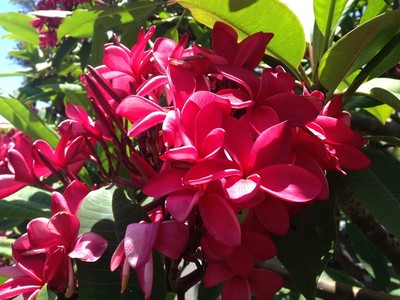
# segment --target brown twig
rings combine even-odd
[[[345,300],[399,300],[400,298],[399,296],[395,296],[384,293],[371,290],[370,289],[362,288],[330,280],[324,279],[320,279],[317,285],[317,289],[316,293],[317,297],[321,298],[325,300],[338,300],[336,299]],[[294,284],[291,278],[289,273],[283,266],[279,265],[274,262],[265,262],[259,266],[269,270],[270,270],[280,275],[284,280],[284,287],[288,288],[292,290],[298,290]]]

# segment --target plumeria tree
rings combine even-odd
[[[0,96],[0,113],[5,119],[0,136],[0,300],[21,296],[25,299],[184,299],[189,290],[199,299],[345,299],[396,299],[400,292],[399,195],[397,182],[400,175],[399,151],[400,69],[400,13],[398,1],[371,1],[314,0],[308,15],[316,20],[312,32],[305,29],[294,8],[279,1],[215,1],[211,0],[141,1],[40,0],[34,3],[34,12],[0,14],[0,25],[10,33],[7,37],[20,41],[17,49],[8,53],[25,68],[12,74],[26,76],[22,86],[15,94]]]

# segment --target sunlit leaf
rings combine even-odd
[[[59,138],[56,132],[50,128],[40,119],[36,113],[23,104],[17,99],[11,98],[0,97],[0,114],[5,118],[17,128],[24,132],[35,139],[42,139],[46,141],[54,148],[58,143]]]
[[[385,104],[384,104],[373,107],[365,108],[363,109],[367,111],[375,117],[383,124],[385,124],[393,112],[393,108]]]
[[[12,195],[5,198],[0,201],[0,218],[7,219],[25,220],[32,219],[39,217],[50,217],[50,212],[51,194],[47,191],[34,187],[28,186],[15,193]]]
[[[304,54],[305,48],[305,39],[303,27],[297,17],[288,7],[278,0],[258,1],[251,0],[237,1],[223,1],[205,0],[201,1],[195,0],[178,0],[177,2],[189,10],[196,19],[200,22],[211,28],[216,21],[221,21],[233,27],[238,34],[240,41],[248,36],[257,32],[274,32],[274,37],[267,47],[267,51],[274,56],[280,59],[293,69],[297,68]]]
[[[12,257],[12,253],[11,246],[15,239],[7,238],[0,238],[0,257],[6,257],[10,258]]]
[[[0,14],[0,24],[4,29],[12,34],[13,38],[17,39],[17,40],[36,45],[38,45],[39,41],[39,36],[35,28],[28,22],[34,19],[34,18],[24,14],[13,12],[9,12],[11,13]]]
[[[360,24],[364,23],[382,13],[386,11],[389,6],[385,1],[381,0],[368,0],[366,8],[360,19]]]
[[[57,299],[57,295],[53,292],[52,291],[47,289],[47,282],[42,288],[39,293],[36,297],[35,299],[38,300],[53,300]]]
[[[334,91],[342,80],[364,65],[372,59],[385,45],[400,30],[397,25],[400,24],[400,10],[395,10],[372,19],[353,30],[343,37],[327,51],[321,60],[318,71],[320,81],[330,92]]]
[[[383,226],[398,239],[400,238],[400,227],[398,221],[400,217],[400,186],[397,181],[400,177],[400,163],[392,157],[383,154],[377,151],[370,150],[367,153],[371,160],[371,164],[370,168],[358,171],[348,171],[347,175],[344,179],[354,197],[366,207],[370,213],[374,215]]]
[[[329,39],[331,33],[335,28],[335,26],[340,18],[348,0],[313,0],[313,6],[314,10],[315,20],[320,30],[325,37]]]
[[[358,88],[357,93],[358,94],[366,95],[379,101],[390,106],[400,112],[400,80],[396,79],[389,78],[385,78],[376,78],[369,81],[363,84]]]
[[[58,38],[60,39],[67,35],[79,38],[88,38],[93,36],[95,27],[101,23],[105,30],[111,29],[119,25],[131,22],[146,15],[152,9],[160,5],[156,2],[150,1],[136,1],[126,5],[113,7],[97,8],[90,10],[84,10],[78,9],[73,12],[72,16],[65,19],[58,29]]]

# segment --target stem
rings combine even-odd
[[[342,283],[331,280],[319,279],[317,286],[316,296],[325,300],[335,300],[339,299],[354,300],[400,300],[400,296],[395,296],[380,292],[374,291],[369,289],[357,287]],[[284,280],[284,287],[292,290],[299,291],[293,282],[288,271],[282,266],[275,263],[275,262],[268,261],[258,266],[262,268],[272,271],[280,275]]]
[[[307,91],[312,91],[312,84],[310,80],[310,79],[305,72],[304,68],[300,65],[299,64],[298,70],[304,83],[305,83],[306,87],[309,90]]]
[[[336,202],[339,208],[343,211],[353,224],[357,226],[369,241],[390,260],[394,269],[395,269],[396,273],[400,274],[400,242],[395,237],[391,236],[383,226],[376,220],[374,216],[370,214],[366,208],[356,199],[348,188],[344,186],[338,195]]]

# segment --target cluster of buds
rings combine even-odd
[[[146,300],[151,296],[153,276],[153,250],[158,251],[175,267],[182,260],[194,262],[204,276],[203,283],[207,288],[223,283],[222,299],[250,299],[251,294],[260,299],[272,297],[282,286],[282,279],[275,273],[257,267],[257,263],[276,257],[277,251],[271,236],[287,234],[291,217],[317,201],[327,200],[329,195],[326,171],[333,170],[344,173],[346,169],[361,169],[369,166],[369,160],[359,149],[365,142],[361,135],[350,130],[350,115],[342,111],[341,99],[337,97],[326,103],[323,94],[318,91],[309,91],[302,85],[296,85],[294,78],[281,67],[263,69],[260,74],[253,72],[264,56],[264,50],[274,34],[259,32],[239,42],[236,31],[219,21],[213,27],[210,50],[194,44],[187,48],[188,36],[184,34],[178,43],[168,38],[157,38],[151,48],[146,47],[155,32],[155,27],[139,32],[136,43],[130,50],[117,40],[104,46],[104,65],[93,68],[81,78],[87,87],[96,119],[92,119],[84,108],[71,104],[66,107],[67,119],[60,124],[61,142],[54,151],[43,141],[36,141],[31,147],[28,168],[33,175],[28,178],[17,176],[19,169],[15,169],[13,181],[31,185],[30,178],[37,178],[35,171],[42,170],[55,174],[67,185],[76,184],[76,175],[86,159],[91,158],[97,163],[100,176],[104,183],[112,183],[139,190],[154,200],[144,207],[151,221],[128,224],[124,238],[115,251],[110,264],[112,272],[121,266],[122,292],[126,286],[131,268],[135,269]],[[60,218],[66,215],[76,217],[75,212],[68,212],[68,205],[64,205],[49,221],[35,221],[30,227],[49,222],[62,211]],[[30,240],[24,251],[31,251],[36,244]],[[26,163],[28,154],[16,157]],[[57,245],[67,243],[57,239]]]

